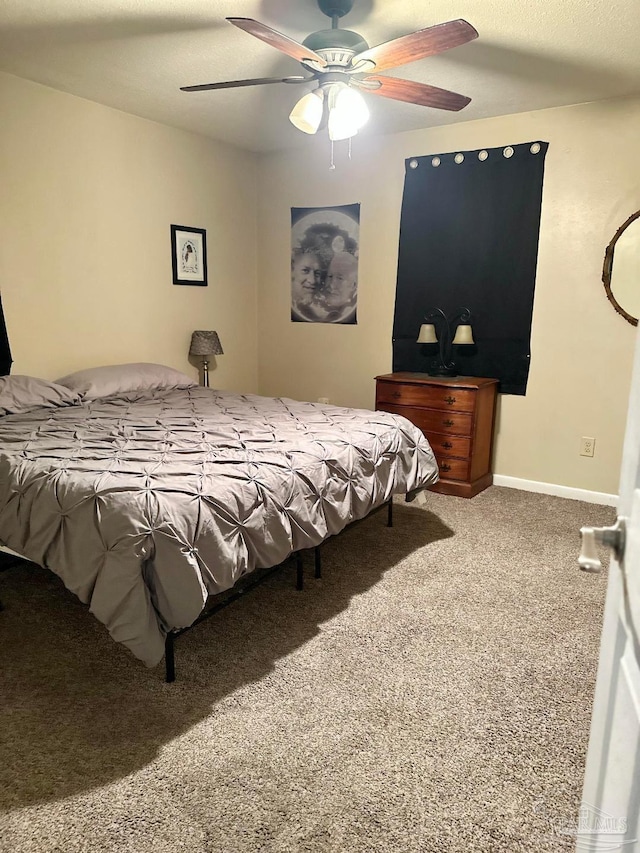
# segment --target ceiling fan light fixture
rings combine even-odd
[[[362,128],[369,118],[369,111],[364,98],[359,92],[342,83],[335,83],[330,88],[328,98],[329,113],[328,118],[328,130],[331,141],[336,141],[349,138],[356,135],[358,131]]]
[[[381,72],[438,54],[469,42],[478,37],[478,31],[464,19],[457,19],[418,30],[371,47],[359,33],[339,27],[339,20],[351,10],[354,0],[317,0],[321,12],[331,19],[331,29],[319,30],[307,36],[302,43],[252,18],[228,17],[230,23],[300,63],[306,72],[304,76],[273,77],[200,84],[182,87],[183,91],[194,92],[282,83],[291,84],[314,84],[318,88],[302,96],[289,115],[291,123],[304,133],[314,134],[327,125],[331,141],[348,139],[357,134],[369,118],[369,111],[360,90],[376,96],[442,110],[457,111],[470,104],[470,98],[439,87],[391,76],[379,76]]]
[[[316,89],[304,95],[295,105],[289,116],[291,123],[298,129],[308,134],[316,134],[322,120],[324,94],[322,89]]]

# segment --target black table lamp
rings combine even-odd
[[[431,376],[454,376],[458,375],[457,367],[452,357],[452,346],[457,345],[474,345],[472,328],[470,324],[472,314],[468,308],[461,308],[450,321],[441,308],[433,308],[428,311],[421,326],[417,342],[423,344],[439,344],[439,354],[425,371]],[[457,323],[455,337],[451,331]]]
[[[216,331],[194,331],[192,334],[189,356],[201,356],[203,367],[203,387],[209,387],[209,378],[208,369],[210,356],[223,354],[223,349]]]

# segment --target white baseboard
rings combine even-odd
[[[509,476],[494,474],[493,479],[493,485],[540,493],[609,506],[617,506],[618,500],[618,495],[598,492],[548,483],[527,480]]]

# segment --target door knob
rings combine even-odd
[[[582,546],[578,561],[580,569],[590,572],[601,572],[602,566],[596,550],[596,543],[610,547],[619,563],[623,559],[626,535],[625,517],[618,517],[615,524],[610,527],[581,527],[580,532],[582,539]]]

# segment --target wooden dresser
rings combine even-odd
[[[474,377],[432,377],[426,374],[405,372],[376,376],[376,409],[402,415],[421,429],[434,451],[439,466],[440,481],[430,488],[434,491],[470,498],[489,486],[493,480],[491,461],[494,419],[498,380]]]

